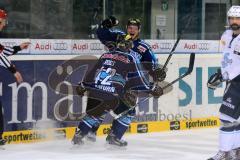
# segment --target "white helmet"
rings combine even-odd
[[[233,6],[228,10],[227,15],[227,17],[240,17],[240,6]]]

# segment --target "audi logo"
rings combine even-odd
[[[159,46],[160,49],[168,50],[172,49],[172,43],[171,43],[165,42],[167,43],[160,43]]]
[[[15,42],[3,42],[2,44],[7,47],[12,47],[17,45],[17,43]]]
[[[102,44],[100,43],[91,43],[90,46],[90,50],[102,50]]]
[[[67,50],[68,47],[66,43],[60,42],[62,43],[54,43],[53,45],[53,49],[56,50]]]
[[[209,50],[210,48],[210,44],[208,43],[198,43],[198,49],[201,50]]]

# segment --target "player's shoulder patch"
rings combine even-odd
[[[139,41],[138,41],[137,45],[137,49],[138,49],[140,53],[144,53],[149,50],[150,50],[150,45],[148,45],[145,41],[141,40]]]
[[[140,44],[144,46],[145,48],[150,49],[151,48],[150,45],[143,40],[140,40],[139,43]]]

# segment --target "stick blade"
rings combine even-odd
[[[195,53],[191,53],[190,56],[189,66],[188,70],[186,74],[189,74],[193,71],[195,59]]]

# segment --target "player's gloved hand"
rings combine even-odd
[[[114,16],[111,16],[106,19],[104,21],[103,19],[102,26],[108,28],[112,28],[113,26],[117,26],[119,22]]]
[[[153,73],[153,79],[156,83],[156,81],[160,82],[165,80],[166,76],[166,74],[165,70],[161,68],[158,68],[154,70]]]
[[[76,91],[79,96],[84,96],[84,94],[86,90],[81,82],[80,82],[76,88]]]
[[[159,98],[162,94],[163,96],[163,89],[159,86],[156,84],[153,88],[150,93],[152,94],[154,98]]]
[[[122,100],[126,105],[130,107],[134,107],[136,105],[137,97],[136,93],[133,92],[133,91],[127,90],[129,91],[126,91],[124,95]]]
[[[214,90],[215,89],[224,81],[222,76],[220,68],[219,70],[218,68],[217,72],[212,75],[209,79],[207,83],[207,87]]]

